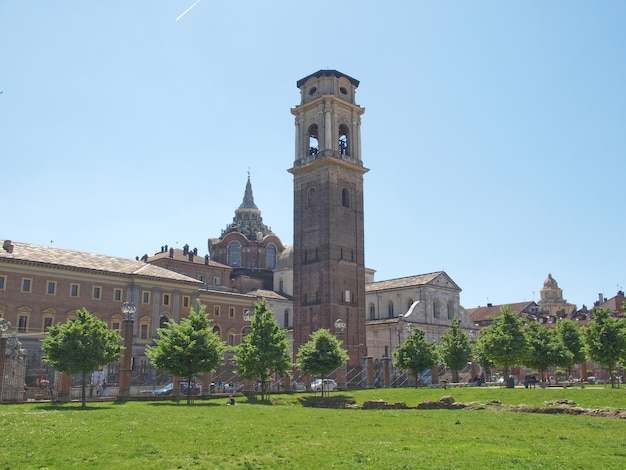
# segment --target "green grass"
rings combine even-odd
[[[579,416],[460,410],[338,410],[301,407],[298,399],[309,394],[273,395],[271,405],[240,398],[236,407],[223,406],[224,399],[198,400],[191,406],[170,402],[89,403],[85,411],[76,403],[59,406],[41,403],[0,406],[0,469],[63,469],[67,468],[156,469],[196,468],[217,469],[338,468],[407,469],[418,468],[441,469],[493,467],[536,468],[626,468],[626,420]],[[402,401],[411,407],[424,400],[437,400],[446,393],[459,401],[500,401],[505,404],[543,405],[546,400],[568,399],[585,408],[626,408],[626,389],[587,388],[581,389],[547,389],[463,388],[450,390],[432,389],[383,389],[343,393],[359,402],[381,398],[391,402]]]

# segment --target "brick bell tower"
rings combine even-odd
[[[321,328],[326,328],[343,340],[343,345],[349,355],[348,370],[360,366],[362,358],[366,355],[364,235],[363,192],[363,176],[367,171],[361,160],[360,122],[364,109],[355,103],[355,92],[360,82],[336,70],[321,70],[298,81],[297,86],[301,92],[301,103],[290,111],[295,117],[296,136],[295,159],[292,169],[287,170],[294,175],[294,257],[293,261],[294,357],[300,346],[308,341],[312,333]],[[337,320],[345,321],[345,328],[336,327]]]

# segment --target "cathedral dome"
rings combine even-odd
[[[278,270],[289,269],[293,268],[293,245],[285,248],[282,252],[278,257],[275,270],[278,271]]]
[[[547,279],[545,280],[543,285],[545,289],[546,288],[550,288],[551,289],[558,288],[558,284],[557,281],[552,278],[551,274],[549,274]]]

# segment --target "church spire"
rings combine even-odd
[[[252,190],[250,177],[250,173],[248,171],[248,178],[245,190],[243,201],[239,208],[240,209],[252,209],[259,210],[255,204]]]

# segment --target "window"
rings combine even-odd
[[[235,315],[235,308],[231,307],[229,309],[229,317],[233,318]]]
[[[448,319],[453,319],[454,317],[454,310],[453,303],[452,301],[448,301],[447,306],[447,313]]]
[[[434,318],[439,318],[440,316],[440,309],[439,300],[437,299],[436,298],[433,302],[433,314]]]
[[[28,322],[28,316],[26,315],[20,315],[18,319],[18,332],[22,333],[27,332]]]
[[[410,310],[411,307],[413,303],[413,299],[411,298],[410,297],[407,301],[407,311]]]
[[[166,328],[168,327],[167,323],[169,320],[167,316],[166,315],[162,315],[160,318],[159,324],[159,328]]]
[[[394,316],[394,306],[392,301],[389,301],[388,304],[388,318],[393,318]]]
[[[319,150],[318,129],[318,125],[314,124],[309,127],[308,131],[309,139],[309,155],[314,155],[318,154]]]
[[[140,327],[140,339],[145,340],[149,339],[148,338],[148,325],[146,324],[141,324]]]
[[[190,304],[190,297],[188,296],[183,296],[182,300],[183,302],[183,306],[184,308],[188,308]]]
[[[0,276],[0,290],[5,290],[6,277],[4,276]]]
[[[376,319],[376,312],[375,305],[372,303],[370,303],[369,308],[369,314],[370,320],[372,320]]]
[[[345,207],[350,207],[350,195],[348,190],[344,188],[342,191],[342,205]]]
[[[46,317],[44,318],[43,327],[43,331],[46,332],[49,330],[53,323],[53,318],[51,317]]]
[[[120,325],[119,321],[115,321],[113,322],[112,323],[112,330],[115,331],[120,331]]]
[[[79,285],[77,284],[71,284],[70,287],[70,296],[73,297],[79,297]]]
[[[230,346],[234,346],[235,344],[235,334],[236,336],[235,330],[231,329],[228,332],[228,345]]]
[[[279,283],[279,292],[281,292],[281,294],[284,290],[284,282],[282,278],[280,278]]]
[[[220,307],[218,306],[214,306],[214,316],[219,316],[220,312]]]
[[[216,285],[220,285],[221,280],[220,277],[213,277],[213,284]]]
[[[316,189],[312,187],[313,188],[309,188],[307,195],[307,206],[310,207],[314,207],[316,203]]]
[[[349,155],[348,127],[342,124],[339,128],[339,141],[338,139],[339,154],[343,156]]]
[[[342,301],[347,302],[349,303],[351,300],[351,294],[349,290],[346,290],[341,293],[343,293],[343,297]]]
[[[122,289],[117,288],[115,289],[114,290],[114,301],[120,302],[122,298]]]
[[[165,306],[169,306],[170,304],[170,295],[168,294],[164,294],[163,299],[163,305]]]
[[[198,274],[198,280],[202,282],[204,282],[204,275],[200,274],[199,276]]]
[[[97,286],[94,286],[93,289],[92,295],[93,299],[98,299],[98,301],[101,297],[101,287]]]
[[[284,328],[286,329],[290,328],[289,310],[287,309],[285,309],[284,314],[284,320],[283,318]]]
[[[142,303],[147,304],[151,303],[150,302],[150,292],[146,291],[145,290],[142,294]]]
[[[241,266],[241,247],[242,247],[241,243],[237,241],[233,241],[228,245],[227,264],[233,267],[237,267]]]
[[[221,338],[222,337],[220,335],[221,331],[219,326],[215,325],[214,327],[213,325],[213,331],[217,336]]]
[[[29,293],[31,292],[32,283],[32,279],[24,278],[22,280],[22,292]]]
[[[266,250],[266,268],[269,269],[274,269],[276,264],[276,254],[277,250],[275,244],[271,243],[267,245]]]
[[[54,281],[48,281],[47,284],[46,293],[49,295],[55,295],[56,293],[56,282]]]

